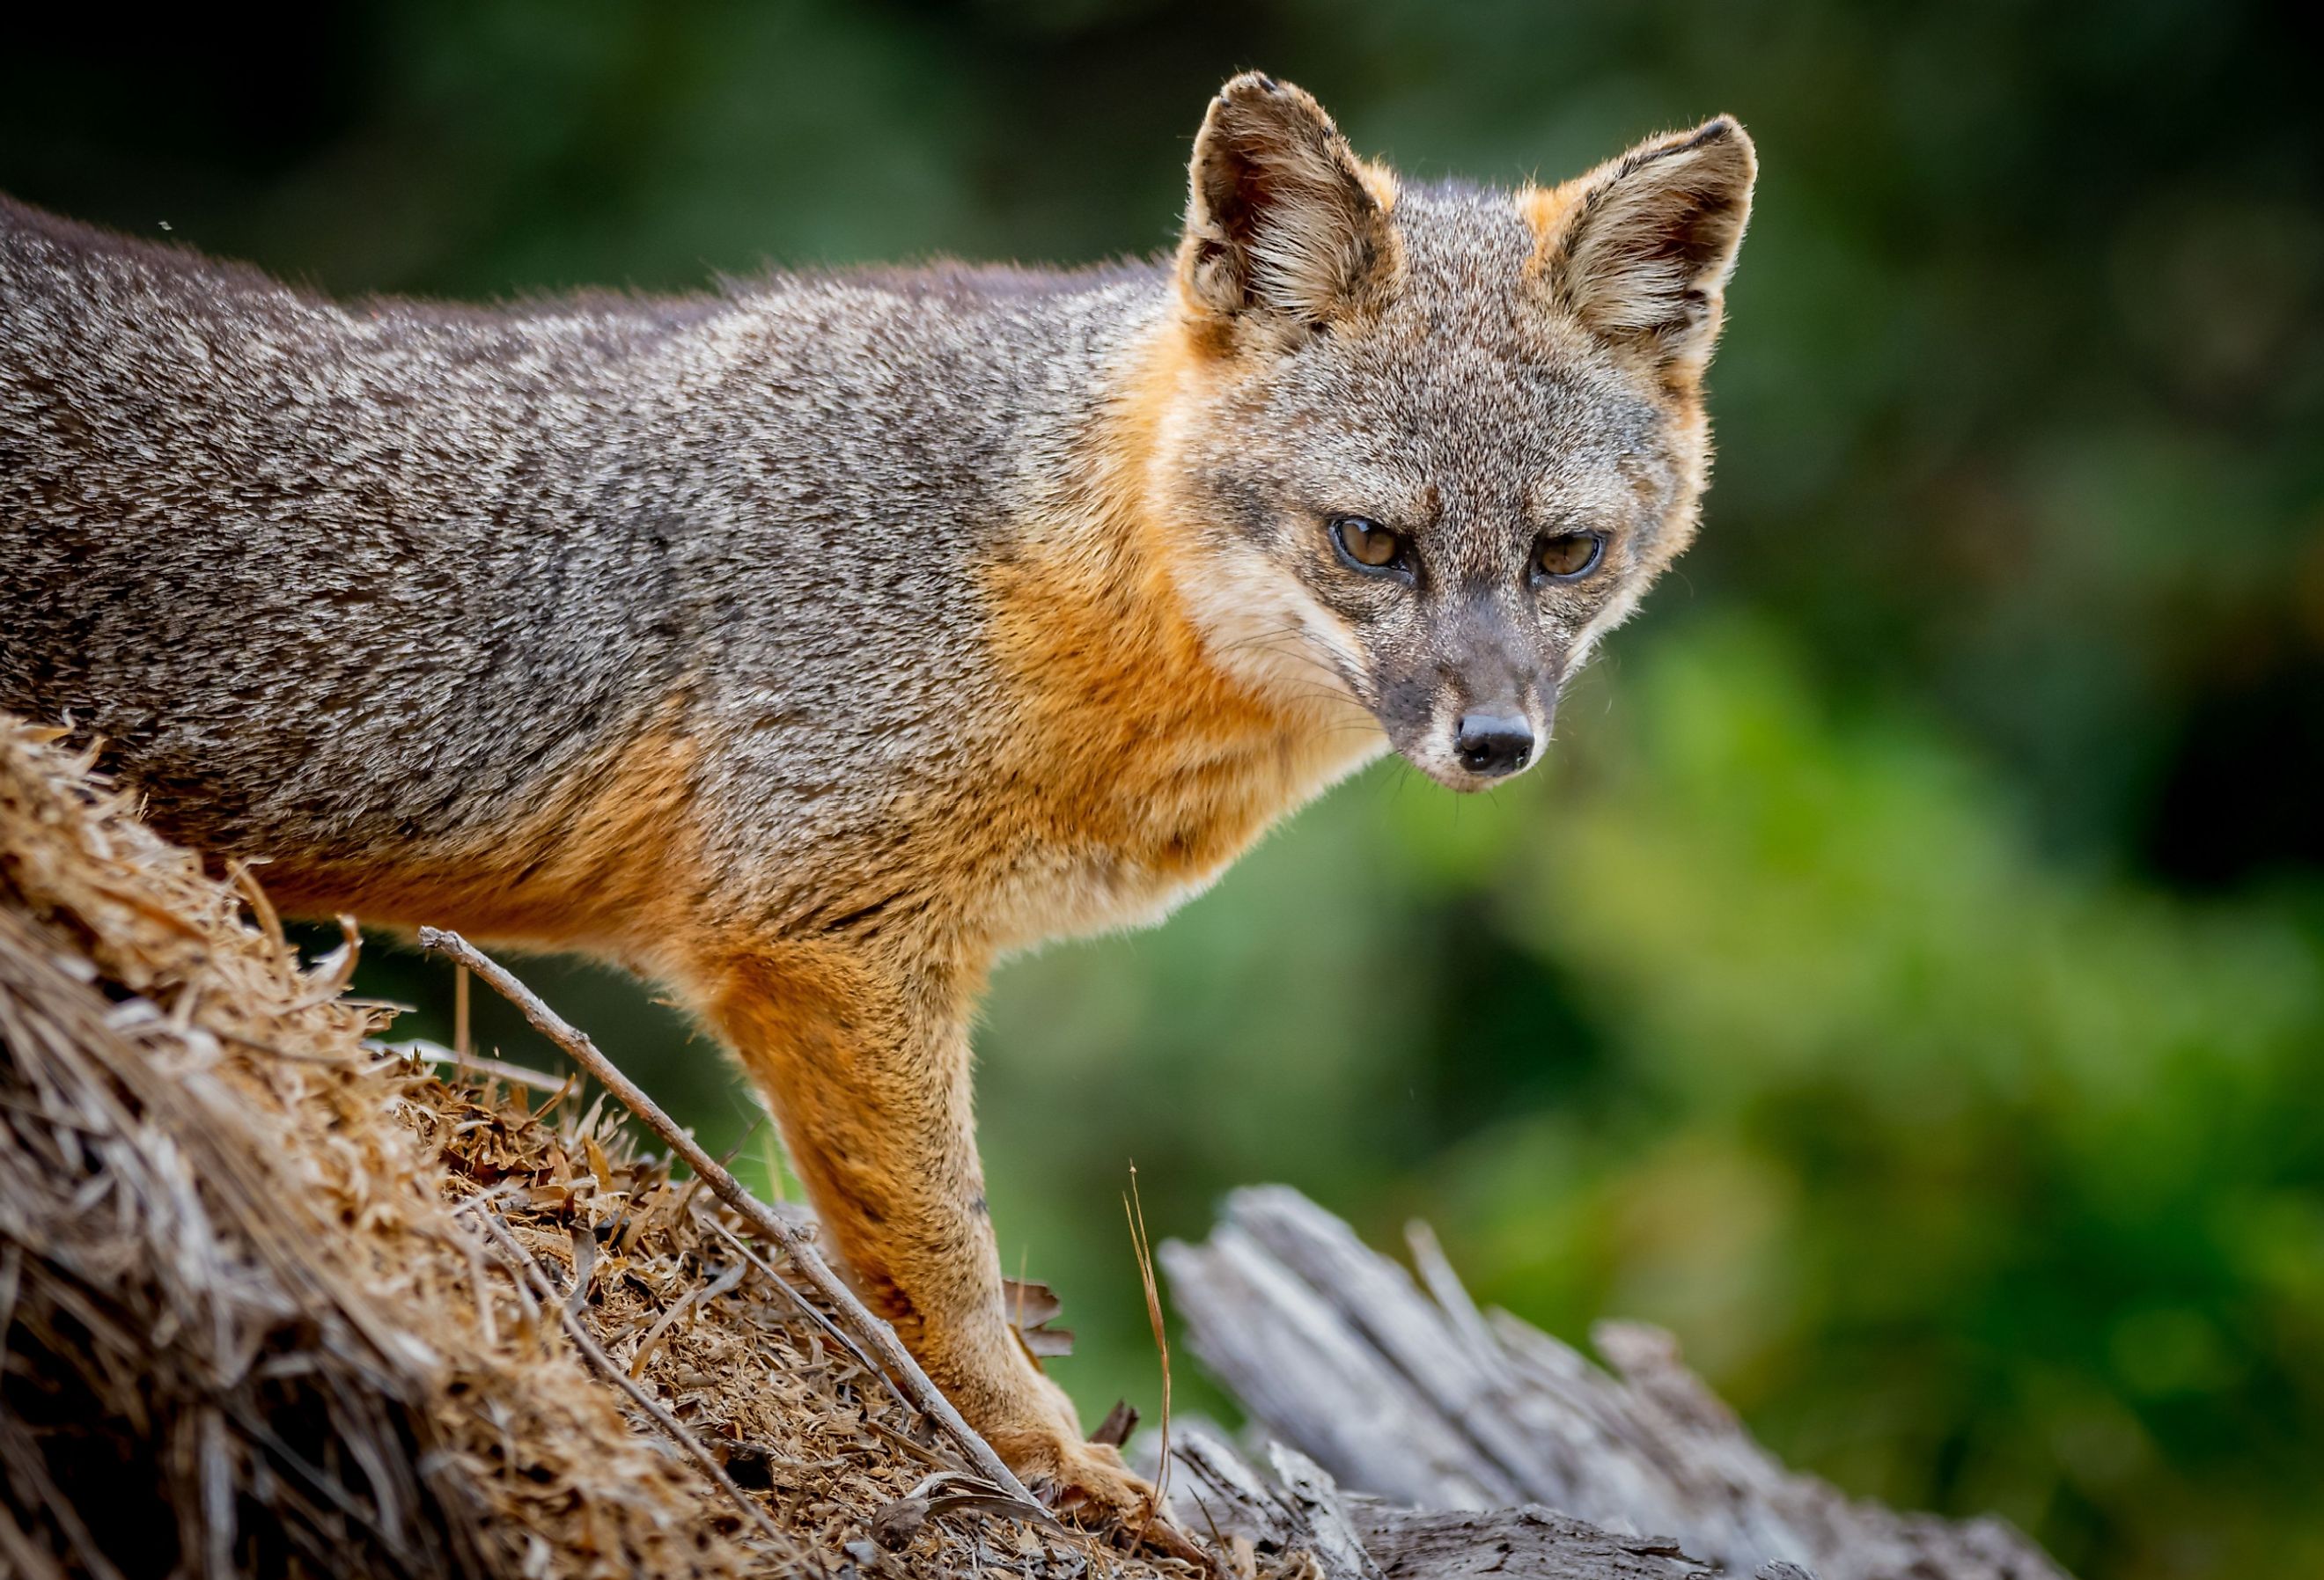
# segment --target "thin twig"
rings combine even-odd
[[[454,1076],[474,1074],[493,1077],[514,1086],[561,1095],[569,1084],[569,1077],[553,1076],[501,1059],[471,1053],[464,1058],[453,1049],[421,1039],[401,1042],[367,1044],[392,1054],[415,1057],[432,1065],[455,1067]]]
[[[0,1461],[5,1461],[9,1474],[5,1479],[28,1495],[24,1507],[43,1509],[59,1530],[72,1556],[97,1580],[123,1580],[122,1573],[97,1544],[74,1503],[62,1496],[50,1474],[45,1457],[31,1432],[6,1413],[0,1413]]]
[[[15,1566],[10,1573],[20,1573],[35,1580],[67,1580],[67,1572],[48,1549],[46,1544],[34,1541],[13,1519],[6,1505],[0,1505],[0,1558]]]
[[[512,1271],[531,1288],[545,1307],[558,1308],[564,1328],[586,1362],[623,1390],[690,1458],[694,1460],[753,1525],[775,1545],[795,1557],[800,1556],[796,1541],[780,1530],[728,1475],[724,1468],[691,1432],[610,1358],[578,1317],[558,1304],[554,1289],[534,1259],[495,1215],[473,1197],[461,1205],[479,1208],[473,1215],[509,1261]]]
[[[853,1336],[839,1326],[749,1247],[748,1243],[713,1216],[706,1215],[702,1222],[726,1241],[736,1252],[795,1304],[813,1323],[839,1344],[869,1376],[878,1377],[907,1410],[913,1408],[910,1399],[893,1378],[873,1361]]]
[[[979,1474],[1009,1493],[1032,1503],[1031,1495],[981,1435],[974,1432],[922,1371],[890,1326],[869,1311],[805,1237],[750,1193],[580,1031],[561,1019],[518,979],[454,931],[422,927],[420,945],[466,966],[519,1009],[527,1020],[622,1102],[706,1180],[714,1192],[763,1237],[784,1251],[816,1289],[882,1362],[914,1405],[954,1439]]]

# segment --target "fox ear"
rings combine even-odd
[[[1328,323],[1381,303],[1394,282],[1397,248],[1388,209],[1394,195],[1387,176],[1365,168],[1312,96],[1255,72],[1231,79],[1213,102],[1196,139],[1190,171],[1190,201],[1177,263],[1182,291],[1194,311],[1222,319],[1259,311],[1312,325]]]
[[[1692,131],[1650,141],[1577,181],[1562,223],[1548,238],[1545,273],[1558,301],[1602,338],[1646,348],[1666,365],[1706,362],[1720,330],[1723,291],[1746,227],[1757,168],[1753,143],[1738,122],[1721,115]]]

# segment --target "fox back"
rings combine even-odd
[[[1038,454],[1062,454],[1123,341],[1153,312],[1152,276],[1003,278],[963,271],[866,280],[783,279],[731,296],[660,302],[608,296],[485,312],[386,300],[342,308],[183,252],[123,241],[0,200],[0,587],[11,632],[0,649],[0,705],[76,722],[106,737],[162,814],[222,850],[355,855],[382,843],[456,844],[570,779],[684,690],[759,768],[778,824],[832,801],[876,799],[900,769],[940,759],[981,698],[974,562],[1020,508]]]

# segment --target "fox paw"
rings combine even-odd
[[[1126,1465],[1117,1449],[1109,1445],[1087,1442],[1068,1432],[1043,1428],[991,1435],[991,1445],[1038,1499],[1086,1529],[1105,1533],[1125,1547],[1143,1546],[1187,1562],[1204,1573],[1219,1573],[1217,1561],[1197,1546],[1157,1503],[1153,1486]]]
[[[1133,1528],[1154,1511],[1152,1486],[1127,1467],[1119,1452],[1110,1446],[1085,1442],[1062,1429],[1046,1426],[1023,1430],[996,1432],[990,1437],[994,1448],[1037,1497],[1055,1511],[1075,1515],[1085,1525],[1125,1523]]]

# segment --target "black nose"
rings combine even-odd
[[[1472,713],[1461,718],[1456,741],[1456,753],[1462,766],[1473,773],[1494,777],[1513,773],[1525,767],[1531,756],[1535,740],[1528,724],[1522,717]]]

